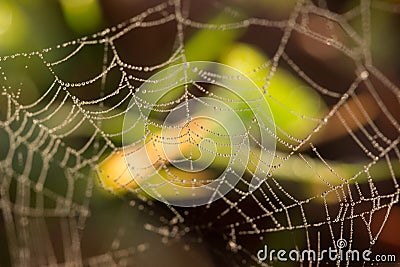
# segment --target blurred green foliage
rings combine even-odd
[[[6,55],[21,52],[40,50],[69,40],[76,37],[98,31],[103,24],[103,17],[101,8],[98,0],[62,0],[58,1],[48,0],[26,1],[28,0],[2,0],[0,3],[0,55]]]
[[[98,0],[61,0],[60,2],[65,19],[68,25],[76,32],[80,34],[86,34],[92,32],[100,27],[102,23],[102,18],[101,9]]]

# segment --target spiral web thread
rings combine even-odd
[[[247,264],[266,266],[274,262],[259,262],[254,254],[268,239],[269,234],[290,233],[295,247],[299,248],[294,236],[300,233],[307,248],[320,250],[321,240],[329,240],[332,247],[339,238],[347,239],[350,249],[355,238],[355,227],[368,234],[365,248],[372,248],[384,226],[393,206],[398,203],[399,191],[398,187],[400,126],[398,120],[377,91],[387,91],[396,102],[400,103],[400,89],[373,65],[371,57],[370,10],[377,9],[396,14],[400,7],[383,1],[363,1],[345,14],[336,14],[322,5],[318,6],[308,1],[298,1],[287,20],[276,21],[259,18],[247,18],[234,23],[215,25],[192,20],[178,0],[160,4],[120,24],[93,35],[40,51],[1,57],[2,108],[1,129],[6,151],[0,161],[2,230],[6,237],[9,261],[17,266],[52,265],[131,265],[138,253],[153,249],[148,240],[132,240],[126,244],[122,242],[129,227],[125,225],[116,226],[115,236],[104,253],[91,254],[84,251],[84,240],[89,218],[93,215],[91,199],[96,186],[92,173],[98,163],[108,155],[121,149],[117,140],[123,133],[102,127],[109,122],[121,119],[127,110],[129,102],[138,87],[149,75],[171,64],[185,62],[185,29],[225,31],[255,27],[279,29],[283,34],[272,60],[253,70],[257,72],[269,67],[269,73],[263,89],[268,96],[268,84],[282,61],[317,93],[328,98],[334,103],[324,117],[313,119],[293,111],[300,119],[316,121],[316,127],[304,138],[300,139],[278,128],[289,142],[275,136],[277,143],[288,151],[276,155],[269,174],[265,173],[261,187],[251,193],[238,187],[233,188],[233,193],[222,197],[215,209],[213,203],[201,208],[204,220],[195,221],[192,216],[198,209],[167,207],[160,216],[153,210],[154,202],[140,195],[132,194],[127,213],[136,209],[148,215],[151,222],[139,222],[138,226],[155,235],[166,245],[175,240],[183,238],[193,230],[197,232],[213,229],[221,234],[229,250],[239,256],[232,258],[232,267]],[[318,84],[291,58],[286,48],[294,33],[307,36],[319,42],[321,46],[332,47],[351,60],[355,67],[353,79],[344,93]],[[176,46],[169,59],[154,66],[136,66],[123,61],[114,43],[135,29],[157,27],[169,23],[176,25]],[[349,177],[343,176],[326,160],[311,139],[334,118],[338,119],[353,141],[365,155],[364,166]],[[32,60],[38,61],[53,78],[44,94],[33,102],[21,101],[19,94],[24,91],[24,83],[14,88],[8,84],[7,65],[19,61],[25,62],[27,70]],[[82,82],[65,81],[58,73],[56,68],[66,64],[85,50],[99,45],[103,48],[102,71]],[[318,192],[311,190],[306,197],[297,195],[296,189],[281,181],[277,173],[289,160],[296,160],[298,168],[310,170],[312,177],[306,177],[311,183],[322,184]],[[309,16],[314,14],[326,19],[327,23],[339,25],[353,42],[349,45],[314,32],[305,24]],[[395,135],[389,137],[376,125],[367,112],[371,107],[364,104],[358,96],[361,83],[367,90],[374,104],[388,121]],[[371,173],[377,165],[384,166],[388,175],[384,189]],[[80,90],[89,90],[94,83],[100,90],[99,95],[88,100],[81,99],[74,94]],[[87,139],[78,147],[69,143],[82,128]],[[358,33],[348,22],[357,17],[362,21],[362,34]],[[119,73],[119,82],[112,87],[106,83],[111,72]],[[373,229],[374,214],[384,212],[378,229]],[[59,236],[53,234],[50,220],[59,225]],[[363,121],[348,105],[349,100],[355,103]],[[186,102],[190,95],[186,89],[180,100]],[[247,248],[247,239],[257,242],[257,246]],[[308,207],[319,206],[319,215]],[[301,152],[309,148],[312,158]],[[207,91],[201,85],[193,84],[200,91]],[[33,171],[33,166],[40,166],[40,172]],[[324,167],[316,168],[313,162],[317,162]],[[248,180],[241,178],[240,183],[248,184]],[[66,188],[60,189],[56,184],[62,184]],[[235,15],[226,7],[225,12]],[[356,130],[348,125],[357,124]],[[169,110],[159,105],[165,111]]]

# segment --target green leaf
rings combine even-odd
[[[60,2],[65,19],[68,24],[72,29],[78,33],[89,33],[98,29],[101,24],[102,19],[101,9],[98,0],[61,0]]]
[[[231,30],[211,29],[202,29],[204,30],[197,31],[189,40],[185,45],[185,53],[187,61],[194,61],[198,60],[205,61],[213,61],[217,59],[232,43],[235,40],[242,34],[243,30],[235,29]],[[234,22],[232,17],[225,13],[221,13],[209,21],[209,24],[216,25],[220,25]]]
[[[317,93],[297,79],[287,71],[278,68],[270,80],[265,97],[271,109],[277,128],[277,132],[278,136],[286,141],[290,141],[280,129],[297,138],[305,138],[319,122],[316,120],[308,119],[308,117],[320,119],[326,111],[326,107],[324,103]],[[260,51],[254,47],[247,44],[238,43],[228,48],[221,58],[221,63],[231,66],[239,70],[250,77],[260,89],[265,85],[270,69],[268,65],[269,59]]]

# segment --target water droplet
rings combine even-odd
[[[119,248],[120,244],[121,243],[117,240],[114,240],[112,243],[112,247],[111,245],[112,250],[115,250]]]
[[[228,242],[228,245],[232,252],[237,252],[239,248],[239,247],[236,243],[231,240],[231,241]]]
[[[21,226],[23,227],[28,225],[29,223],[29,221],[27,217],[21,217],[20,222]]]
[[[369,76],[369,72],[364,70],[364,72],[363,70],[360,74],[360,78],[363,80],[366,80]]]
[[[137,249],[140,253],[141,252],[145,251],[148,247],[148,245],[146,244],[141,244],[139,245],[138,245]]]
[[[37,192],[39,192],[43,190],[43,185],[41,184],[37,184],[35,188]]]

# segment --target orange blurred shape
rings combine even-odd
[[[116,194],[122,194],[139,187],[135,179],[147,179],[154,174],[155,170],[159,170],[162,165],[169,163],[168,158],[173,159],[186,154],[190,150],[197,148],[196,143],[199,143],[206,134],[206,131],[203,130],[203,125],[209,124],[205,118],[199,118],[191,121],[183,126],[179,132],[179,134],[176,138],[178,148],[166,156],[164,150],[164,141],[161,135],[152,135],[147,140],[145,145],[138,145],[124,148],[113,152],[105,159],[97,165],[96,170],[100,184],[105,189]],[[130,169],[128,167],[127,158],[129,158]],[[182,171],[174,170],[182,175]],[[190,132],[191,140],[187,137]],[[132,173],[136,176],[133,178]],[[201,178],[201,174],[198,178]]]

